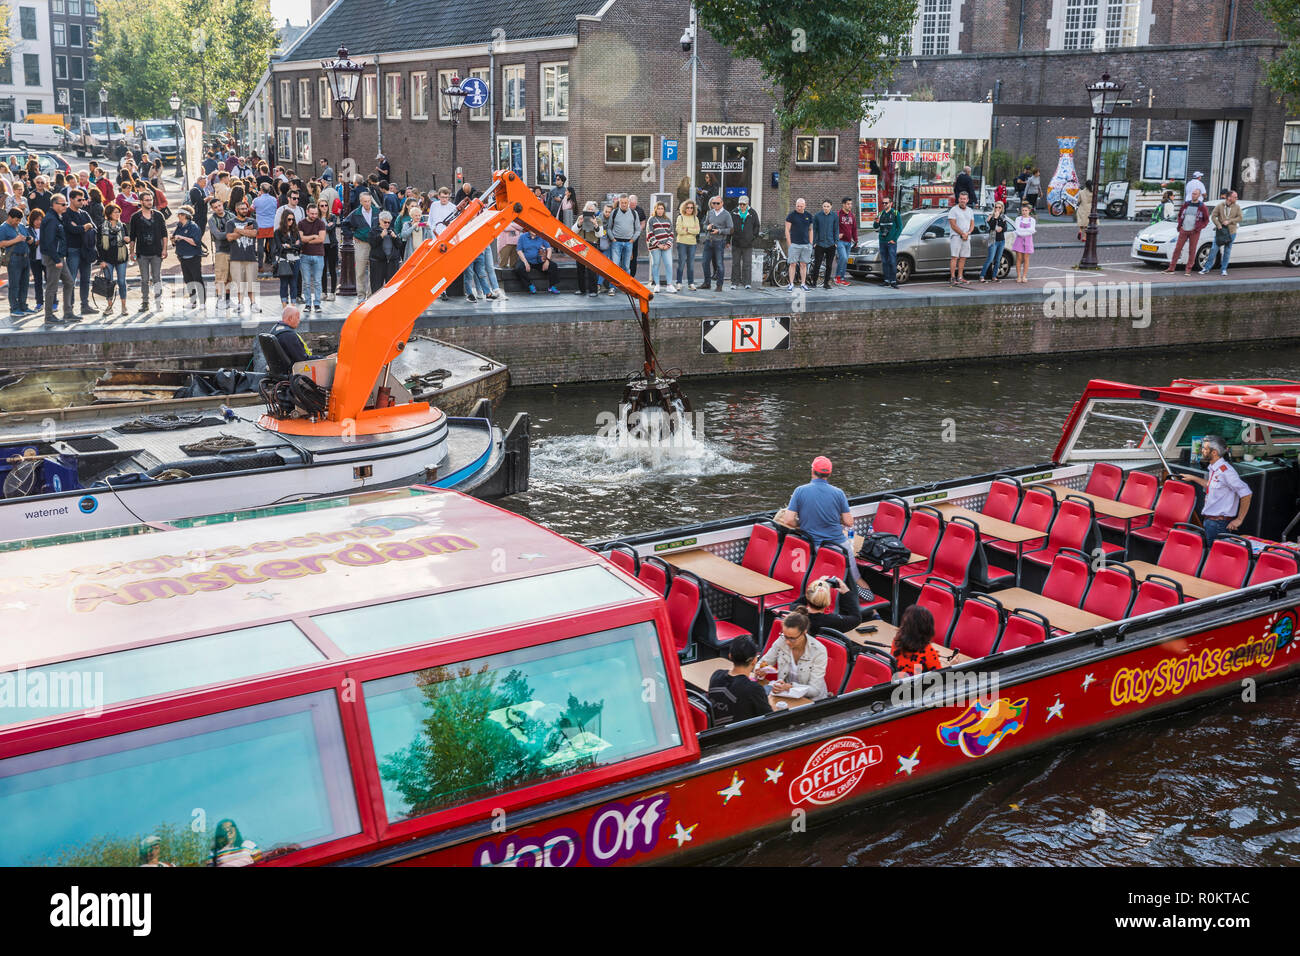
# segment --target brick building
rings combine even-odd
[[[1033,155],[1047,177],[1055,166],[1058,136],[1079,136],[1079,159],[1091,161],[1092,126],[1084,87],[1105,72],[1127,86],[1102,146],[1103,179],[1181,179],[1197,170],[1205,172],[1213,194],[1221,186],[1234,185],[1246,199],[1264,198],[1280,186],[1300,183],[1300,119],[1283,111],[1264,81],[1265,65],[1283,49],[1275,29],[1253,3],[1234,0],[920,0],[911,60],[903,60],[890,86],[905,93],[932,92],[936,100],[993,100],[992,148],[1017,157]]]
[[[453,77],[479,76],[488,82],[492,96],[486,108],[462,111],[456,137],[456,164],[471,183],[482,185],[494,168],[515,168],[530,183],[548,182],[564,171],[581,200],[622,192],[639,193],[643,203],[663,184],[671,195],[686,174],[691,70],[679,40],[690,17],[688,0],[554,0],[534,5],[495,0],[405,0],[399,4],[360,0],[336,0],[271,68],[267,81],[272,101],[275,155],[305,176],[323,156],[338,169],[342,130],[320,64],[345,43],[352,59],[368,63],[350,125],[351,153],[360,174],[369,174],[380,149],[389,157],[395,181],[426,186],[452,182],[450,112],[438,92]],[[753,61],[736,60],[701,29],[699,39],[696,183],[712,175],[732,207],[739,192],[746,191],[765,222],[782,220],[772,182],[777,146],[772,104]],[[793,193],[814,200],[855,194],[858,129],[806,131],[796,150],[808,161],[796,163],[791,179]],[[677,139],[677,160],[660,165],[662,139]]]
[[[74,125],[82,117],[100,115],[100,104],[96,95],[88,94],[88,87],[99,88],[94,84],[93,59],[98,17],[96,0],[48,0],[56,109],[69,117],[69,122]]]

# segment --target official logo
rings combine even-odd
[[[827,805],[839,801],[856,787],[868,768],[882,761],[883,753],[879,746],[864,744],[858,737],[846,736],[827,742],[810,756],[803,771],[790,782],[789,797],[793,804],[804,802],[820,805]]]
[[[84,514],[90,514],[96,511],[98,504],[97,499],[93,496],[88,495],[81,498],[78,503],[79,510]]]

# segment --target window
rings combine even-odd
[[[69,45],[73,47],[82,47],[82,42],[81,26],[77,24],[68,24],[68,35]]]
[[[524,65],[503,66],[501,87],[504,92],[502,115],[502,120],[520,121],[525,119],[526,111],[526,69]]]
[[[20,675],[29,681],[34,674],[43,686],[54,688],[63,684],[73,693],[85,684],[68,677],[90,675],[102,681],[103,692],[98,703],[105,707],[128,701],[315,663],[323,659],[321,654],[292,623],[282,622],[173,642],[115,652],[0,675],[0,686]],[[0,711],[0,726],[82,710],[82,703],[62,696],[49,695],[42,706],[9,706]],[[90,125],[93,134],[104,136],[104,122]]]
[[[1108,0],[1106,7],[1106,44],[1108,48],[1137,46],[1141,0]]]
[[[412,643],[437,641],[469,630],[499,629],[528,621],[569,614],[635,597],[635,592],[603,567],[586,567],[393,602],[318,615],[312,619],[348,655],[360,655]]]
[[[41,86],[40,59],[38,54],[25,53],[23,57],[25,86],[36,87]],[[35,111],[29,110],[29,112],[40,112],[40,106]]]
[[[85,28],[86,41],[87,47],[93,47],[97,38],[97,28],[93,25],[87,25]]]
[[[45,105],[41,99],[26,99],[26,114],[29,115],[36,113],[40,113],[44,111]]]
[[[14,98],[10,97],[0,98],[0,122],[14,122],[16,119],[16,110]]]
[[[84,61],[82,57],[78,56],[69,57],[70,73],[70,78],[74,80],[84,80]]]
[[[497,138],[497,160],[495,168],[499,170],[505,169],[514,171],[518,176],[527,181],[526,171],[524,158],[526,154],[524,137],[515,137],[503,136]]]
[[[402,98],[404,82],[402,74],[394,72],[385,74],[385,117],[389,119],[400,119],[402,115]]]
[[[569,73],[567,61],[561,63],[541,64],[542,120],[564,121],[568,119]]]
[[[63,55],[55,55],[54,60],[54,65],[55,79],[63,80],[67,78],[68,74],[67,67],[67,56]]]
[[[1072,50],[1091,50],[1099,41],[1104,42],[1106,48],[1133,47],[1144,43],[1143,34],[1142,9],[1144,0],[1056,0],[1057,7],[1053,17],[1061,17],[1049,29],[1054,39],[1048,48]]]
[[[1069,50],[1076,49],[1084,50],[1091,49],[1095,40],[1098,8],[1098,0],[1066,0],[1063,49]]]
[[[67,11],[69,16],[81,16],[81,0],[67,0]]]
[[[65,108],[70,107],[70,97],[68,88],[57,88],[55,98],[56,108]],[[40,102],[38,101],[29,101],[29,107],[32,102]]]
[[[56,14],[60,14],[65,13],[64,0],[52,0],[52,12]]]
[[[282,80],[279,82],[280,100],[280,115],[283,119],[291,117],[292,80]]]
[[[548,185],[554,185],[554,177],[561,173],[567,174],[566,168],[567,146],[567,138],[538,138],[536,144],[536,174],[538,183]]]
[[[457,72],[453,70],[442,70],[437,73],[439,112],[439,119],[450,122],[451,116],[451,98],[441,92],[451,87],[453,79],[457,77]]]
[[[1114,116],[1106,118],[1101,143],[1101,183],[1128,178],[1126,174],[1131,125],[1131,118]]]
[[[1146,142],[1143,146],[1142,179],[1155,182],[1185,179],[1187,172],[1187,157],[1188,147],[1186,143],[1174,143]]]
[[[276,163],[288,164],[292,155],[293,144],[292,129],[285,127],[276,127]]]
[[[22,39],[37,39],[37,28],[36,9],[32,7],[20,7],[20,34]]]
[[[331,118],[332,112],[332,96],[327,78],[321,76],[318,80],[318,94],[319,114],[320,118]]]
[[[298,95],[299,99],[298,108],[298,114],[300,118],[310,118],[311,114],[311,107],[310,103],[311,95],[311,81],[307,78],[300,78],[298,82]]]
[[[365,74],[362,78],[362,118],[377,118],[377,74]]]
[[[680,744],[673,708],[654,701],[671,701],[654,625],[646,622],[535,647],[364,683],[366,710],[382,783],[388,821],[396,822],[538,783],[666,750]],[[646,680],[660,692],[649,696],[642,691]]]
[[[806,165],[835,165],[837,161],[838,136],[815,136],[807,135],[795,137],[795,163]]]
[[[13,81],[13,64],[11,55],[5,55],[0,61],[0,84],[8,85],[12,85]]]
[[[44,864],[49,865],[128,866],[139,863],[139,840],[150,833],[161,837],[165,862],[206,866],[219,822],[233,820],[242,838],[264,852],[282,847],[308,847],[361,832],[336,697],[329,690],[33,753],[0,761],[0,813],[25,823],[7,836],[0,850],[0,865]],[[206,829],[194,832],[195,807],[207,810]]]
[[[652,136],[648,134],[607,134],[605,138],[605,163],[609,165],[642,165],[651,160],[652,148]]]
[[[84,6],[85,8],[85,15],[92,18],[97,16],[97,10],[95,0],[85,0]]]
[[[410,73],[410,110],[412,119],[428,119],[428,107],[427,103],[428,89],[428,72],[421,71]]]
[[[66,33],[64,24],[55,22],[52,26],[53,46],[62,47],[67,45],[66,40]]]
[[[949,53],[952,13],[952,0],[923,0],[920,14],[921,44],[920,54],[925,55],[943,55]]]
[[[1285,123],[1282,155],[1279,176],[1280,180],[1300,180],[1300,122]]]
[[[310,128],[295,128],[295,161],[301,165],[308,165],[312,164],[311,133]]]
[[[482,107],[468,110],[471,121],[488,121],[493,101],[490,79],[490,68],[476,68],[469,71],[470,77],[482,80],[489,88],[488,100]]]

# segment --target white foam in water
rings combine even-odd
[[[626,440],[604,435],[570,435],[541,439],[534,444],[531,454],[531,478],[539,483],[579,482],[585,485],[618,484],[641,480],[647,481],[741,473],[751,470],[752,465],[732,461],[725,456],[717,443],[691,436],[683,441],[672,439],[659,443],[624,436]]]

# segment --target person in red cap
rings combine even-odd
[[[853,526],[853,518],[844,491],[830,483],[828,479],[832,472],[832,462],[826,456],[818,456],[812,461],[810,482],[795,489],[785,512],[784,521],[793,527],[797,527],[813,541],[815,547],[833,545],[846,549],[848,556],[849,579],[856,582],[856,565],[847,533]]]

